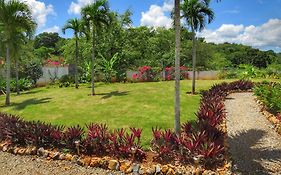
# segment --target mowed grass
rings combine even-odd
[[[152,137],[151,128],[156,126],[165,129],[174,127],[174,81],[169,82],[135,83],[122,84],[122,83],[109,84],[97,83],[96,90],[97,96],[89,96],[91,90],[89,85],[82,85],[78,90],[73,87],[64,88],[60,88],[56,86],[37,88],[19,95],[12,94],[11,99],[12,104],[8,107],[4,106],[5,96],[0,96],[1,103],[0,111],[18,115],[27,120],[39,120],[52,123],[53,124],[70,126],[77,125],[83,126],[92,122],[99,123],[104,123],[108,125],[110,129],[136,127],[143,128],[142,140],[145,147],[147,147]],[[181,82],[181,122],[192,121],[196,120],[195,114],[199,108],[200,95],[189,95],[185,93],[191,90],[191,81],[186,80]],[[197,91],[209,89],[213,84],[222,82],[226,80],[200,80],[196,82],[197,84]]]

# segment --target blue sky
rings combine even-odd
[[[228,42],[241,43],[265,50],[272,49],[281,53],[281,0],[222,0],[219,4],[214,0],[211,5],[215,13],[216,17],[213,23],[207,26],[206,30],[198,34],[199,35],[206,38],[207,42],[214,42],[218,43],[223,42]],[[68,18],[79,17],[79,12],[80,8],[95,0],[21,0],[27,2],[31,7],[35,18],[39,25],[37,32],[50,31],[61,33],[61,29]],[[173,0],[109,0],[111,10],[117,11],[121,13],[128,9],[130,9],[133,13],[132,17],[134,26],[144,25],[156,27],[161,26],[168,28],[171,26],[170,11],[173,7]],[[65,36],[61,34],[61,36],[70,37],[72,33],[68,32]]]

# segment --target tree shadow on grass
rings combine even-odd
[[[27,95],[36,94],[41,92],[44,90],[34,90],[30,91],[25,91],[20,93],[20,95]]]
[[[111,91],[113,92],[105,93],[99,93],[95,95],[102,96],[101,99],[106,99],[110,98],[114,96],[124,96],[128,95],[129,91],[125,91],[121,92],[117,91]]]
[[[9,106],[13,106],[14,110],[22,110],[26,108],[27,106],[31,105],[35,105],[40,104],[49,103],[51,98],[43,98],[39,99],[31,98],[33,99],[28,99],[20,103],[13,103]]]
[[[255,146],[262,142],[261,138],[266,137],[266,132],[262,130],[251,129],[251,130],[241,132],[233,137],[228,137],[228,142],[230,146],[230,151],[235,167],[234,171],[238,174],[254,175],[268,175],[277,172],[272,172],[268,169],[263,166],[260,161],[264,160],[268,162],[281,162],[281,148],[275,148],[273,149],[269,147],[257,148]]]

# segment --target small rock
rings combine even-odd
[[[79,159],[78,163],[83,166],[90,166],[91,161],[91,157],[86,157],[82,159]]]
[[[162,166],[162,170],[161,168],[162,173],[166,174],[168,172],[169,168],[167,165]]]
[[[209,170],[205,170],[202,174],[203,175],[217,175],[217,173],[213,171]]]
[[[161,172],[161,165],[157,164],[155,167],[155,173],[157,174]]]
[[[128,171],[126,170],[129,169],[131,166],[131,162],[129,161],[123,161],[125,162],[121,162],[120,171],[124,172]]]
[[[143,167],[142,166],[139,170],[139,174],[142,175],[146,173],[146,169]]]
[[[30,147],[26,149],[25,152],[26,155],[31,155],[32,151],[32,147],[31,149]]]
[[[37,151],[37,155],[39,156],[43,156],[45,151],[43,147],[39,148]]]
[[[52,152],[50,155],[50,157],[54,160],[58,160],[60,156],[60,153],[58,152]]]
[[[139,172],[140,166],[140,164],[138,164],[134,163],[132,167],[133,167],[133,172]]]
[[[155,173],[155,168],[149,168],[146,170],[146,174],[151,175]]]
[[[3,152],[7,152],[8,150],[8,146],[6,145],[4,146],[3,146],[2,150]]]
[[[176,174],[174,170],[175,169],[170,168],[169,169],[166,174],[169,175],[175,175]]]
[[[99,167],[100,165],[100,158],[92,158],[90,164],[91,167]]]
[[[35,155],[37,152],[37,148],[36,147],[32,147],[31,150],[31,155]]]
[[[27,149],[22,149],[24,148],[20,149],[19,148],[18,153],[20,155],[24,155],[26,150]]]
[[[110,160],[108,164],[108,169],[113,170],[119,170],[119,162],[116,160]]]
[[[13,151],[14,154],[18,154],[18,151],[21,149],[16,147]]]
[[[74,163],[78,163],[79,156],[77,155],[73,155],[75,156],[72,156],[71,162]]]
[[[60,154],[59,159],[60,160],[65,160],[66,157],[65,154]]]
[[[67,153],[65,156],[65,160],[67,161],[71,161],[73,156],[71,154]]]

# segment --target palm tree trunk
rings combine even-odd
[[[175,107],[174,125],[176,134],[179,135],[180,133],[180,0],[175,0],[175,34],[176,32],[175,39],[176,43],[175,52],[175,104],[174,109]]]
[[[16,73],[15,71],[16,75],[16,87],[17,95],[21,94],[20,93],[19,88],[19,79],[18,66],[18,61],[19,60],[15,59],[15,67],[16,71],[15,69]]]
[[[76,34],[76,50],[75,65],[75,86],[77,90],[79,86],[78,83],[78,54],[79,56],[78,47],[78,37]]]
[[[6,67],[7,65],[6,70],[7,68],[6,73],[6,101],[5,103],[8,107],[10,104],[10,81],[11,67],[10,52],[9,46],[7,44],[6,55]]]
[[[192,60],[193,64],[192,62],[193,66],[192,71],[193,75],[192,80],[192,94],[195,94],[195,80],[196,76],[195,78],[196,74],[195,76],[196,62],[196,39],[195,34],[196,36],[194,28],[192,25]]]
[[[95,91],[94,82],[95,84],[94,79],[94,69],[95,55],[95,32],[93,27],[92,46],[92,64],[91,79],[91,84],[92,90],[91,95],[93,96],[95,95]]]

